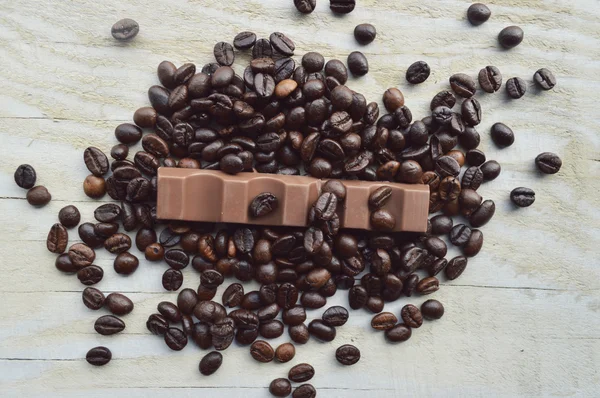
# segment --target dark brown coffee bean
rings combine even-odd
[[[330,0],[330,8],[334,13],[343,14],[347,14],[353,11],[355,7],[356,3],[355,0]]]
[[[481,249],[483,244],[483,235],[481,231],[477,229],[473,229],[470,237],[462,249],[464,255],[471,257],[477,255]]]
[[[51,194],[48,191],[44,186],[36,186],[32,188],[27,192],[26,198],[29,204],[35,206],[43,206],[50,202],[51,198]]]
[[[112,356],[111,351],[107,348],[102,346],[98,346],[91,349],[87,352],[86,357],[86,361],[92,365],[97,366],[102,366],[107,364],[111,360]]]
[[[309,14],[313,12],[316,6],[316,0],[294,0],[294,4],[297,10],[302,13],[305,14]]]
[[[294,54],[295,46],[292,40],[282,33],[278,32],[275,32],[270,35],[270,40],[272,47],[279,53],[288,56],[293,56]]]
[[[236,35],[233,41],[234,47],[239,50],[246,50],[251,48],[254,46],[257,37],[255,33],[247,31],[245,31]]]
[[[279,345],[275,351],[275,358],[278,362],[283,363],[284,363],[288,362],[294,358],[295,354],[295,347],[293,344],[289,343],[284,343],[280,345]]]
[[[299,325],[289,327],[288,330],[290,337],[294,342],[299,344],[303,344],[307,343],[310,338],[310,334],[306,325],[304,323]]]
[[[90,309],[95,310],[102,308],[105,302],[105,297],[103,293],[99,290],[95,288],[91,287],[86,287],[82,293],[82,299],[85,306]]]
[[[422,325],[423,321],[422,315],[420,310],[415,306],[411,304],[407,304],[402,308],[401,313],[401,317],[406,325],[412,328],[418,328]],[[427,280],[427,278],[423,280]]]
[[[110,252],[114,254],[123,253],[131,248],[131,239],[126,235],[122,233],[116,233],[104,241],[104,248]]]
[[[181,329],[170,327],[164,335],[165,342],[170,349],[176,351],[181,351],[187,344],[188,340],[186,335]]]
[[[431,71],[429,66],[426,62],[422,61],[418,61],[412,64],[411,64],[406,73],[406,79],[409,83],[414,84],[419,84],[425,82],[429,76]]]
[[[68,234],[67,230],[63,225],[59,223],[55,223],[51,228],[47,236],[46,244],[49,251],[53,253],[60,254],[64,252],[67,246],[68,240]]]
[[[139,24],[132,19],[126,18],[118,21],[112,26],[111,30],[111,34],[116,40],[123,41],[127,41],[133,39],[139,32]]]
[[[95,321],[94,328],[96,332],[102,335],[112,335],[120,332],[125,329],[125,323],[119,318],[115,316],[111,315],[105,315],[100,317]]]
[[[120,316],[128,314],[134,309],[134,304],[129,298],[122,294],[118,293],[110,293],[106,298],[104,305],[114,314]],[[91,289],[90,287],[85,289]]]
[[[460,96],[464,98],[470,98],[475,94],[476,90],[476,85],[474,80],[470,76],[463,73],[459,73],[451,76],[450,79],[450,84],[453,91]]]
[[[327,303],[326,298],[317,292],[304,292],[301,297],[301,304],[306,308],[310,308],[315,309],[323,307]]]
[[[93,249],[86,245],[80,243],[76,243],[69,248],[69,257],[74,266],[81,268],[91,265],[95,258],[95,253]]]
[[[522,79],[518,77],[515,77],[508,79],[505,85],[506,91],[509,96],[514,99],[518,99],[524,96],[527,90],[527,83]]]
[[[545,68],[541,68],[535,72],[533,77],[534,81],[538,86],[544,90],[549,90],[553,89],[556,84],[556,79],[553,73],[549,70]]]
[[[291,381],[299,383],[304,382],[310,380],[314,376],[315,372],[314,368],[309,364],[305,363],[300,364],[296,365],[291,368],[288,373],[288,377]]]
[[[288,309],[284,310],[282,315],[282,319],[285,324],[290,326],[294,326],[302,324],[306,319],[306,312],[303,306],[295,306]]]
[[[484,179],[484,174],[481,168],[476,166],[472,166],[467,169],[463,175],[461,186],[462,189],[466,189],[477,190],[480,186]]]
[[[470,23],[475,26],[481,25],[489,19],[491,15],[491,11],[485,4],[479,3],[475,3],[468,7],[467,13],[467,17]]]
[[[149,317],[146,323],[146,327],[152,334],[159,335],[164,335],[168,329],[169,325],[165,317],[159,314],[153,314],[149,316]]]
[[[21,164],[16,170],[14,174],[14,179],[16,184],[20,187],[25,189],[29,189],[33,187],[36,181],[36,173],[34,168],[30,165],[26,164]]]
[[[444,312],[444,308],[442,304],[438,300],[431,299],[424,302],[421,306],[421,312],[424,318],[430,320],[434,320],[439,319],[443,316]]]
[[[262,217],[267,215],[275,211],[278,207],[278,201],[276,196],[271,193],[265,192],[256,196],[252,201],[249,207],[249,211],[252,217]]]
[[[497,92],[500,88],[502,84],[502,76],[500,71],[497,67],[493,66],[487,66],[480,70],[478,77],[479,83],[481,87],[484,91],[488,93],[492,93]]]
[[[233,283],[224,291],[222,299],[223,305],[227,307],[232,308],[236,307],[240,305],[244,294],[244,289],[242,285],[238,283]]]
[[[235,58],[233,47],[229,43],[223,42],[218,42],[214,47],[213,53],[217,62],[221,65],[231,66],[234,62]]]
[[[183,282],[183,275],[181,271],[170,268],[170,269],[166,270],[162,277],[162,284],[166,291],[174,291],[178,290],[181,286]]]
[[[289,396],[292,390],[290,380],[283,378],[278,378],[271,382],[269,387],[269,391],[273,396],[278,397],[285,397]]]
[[[85,285],[93,285],[101,281],[103,276],[104,276],[104,272],[101,268],[96,265],[90,265],[80,269],[77,273],[77,279]]]
[[[394,229],[396,225],[396,220],[394,216],[386,210],[380,209],[371,213],[370,221],[372,226],[377,230],[382,231],[390,231]]]
[[[115,271],[119,274],[126,275],[132,274],[138,268],[139,262],[136,256],[133,255],[128,252],[123,252],[116,257],[114,261],[114,267]]]
[[[523,40],[524,36],[524,32],[520,27],[516,26],[510,26],[505,28],[499,33],[498,37],[498,41],[501,46],[506,49],[510,49],[515,47],[519,45]]]
[[[460,181],[457,177],[449,176],[443,179],[440,183],[439,191],[440,199],[445,202],[453,201],[457,199],[460,193],[461,189]]]
[[[536,166],[542,173],[547,174],[554,174],[558,172],[562,166],[562,161],[559,156],[553,153],[549,152],[543,152],[536,157],[535,162]]]
[[[69,228],[75,227],[79,224],[80,220],[80,213],[76,206],[69,205],[62,208],[59,212],[58,217],[60,222],[64,227]]]
[[[328,342],[334,340],[336,335],[336,328],[326,325],[323,321],[319,320],[312,320],[308,326],[308,330],[310,334],[314,336],[320,340]]]
[[[445,269],[445,275],[449,280],[453,280],[459,277],[464,271],[467,265],[467,258],[464,256],[457,256],[450,260],[447,265]]]
[[[96,176],[100,177],[107,173],[109,168],[108,158],[106,156],[100,149],[93,147],[88,147],[84,152],[84,161],[89,171]]]
[[[358,51],[352,51],[348,56],[347,60],[348,68],[354,76],[363,76],[367,74],[369,70],[369,66],[368,61],[366,57],[362,52]]]
[[[208,376],[213,374],[219,369],[222,364],[223,359],[222,354],[216,351],[212,351],[205,355],[202,359],[199,364],[199,370],[202,375]]]
[[[389,312],[384,312],[376,315],[372,318],[371,323],[372,328],[378,330],[387,330],[393,328],[398,321],[397,317],[393,314]]]
[[[250,350],[250,354],[257,362],[267,363],[272,361],[275,356],[275,352],[271,345],[267,341],[258,340],[251,344]]]
[[[178,307],[174,304],[170,302],[164,301],[158,304],[157,308],[160,313],[170,322],[177,323],[181,322],[182,315]]]
[[[315,398],[317,393],[316,394],[316,389],[310,384],[302,384],[295,389],[292,395],[293,398]]]
[[[374,209],[378,209],[384,206],[390,198],[392,194],[392,189],[387,186],[381,186],[371,193],[369,197],[369,205]]]
[[[259,332],[262,337],[269,339],[273,339],[278,337],[282,335],[284,330],[284,326],[283,323],[277,320],[272,320],[261,323],[259,327]]]
[[[469,239],[471,235],[471,229],[464,224],[459,224],[454,226],[450,232],[450,240],[453,245],[458,246],[463,246]]]
[[[361,286],[353,286],[349,291],[349,304],[352,309],[359,309],[365,306],[367,302],[368,298],[368,294],[365,288]]]
[[[439,282],[437,278],[433,277],[428,277],[419,281],[419,282],[416,287],[416,291],[421,294],[425,295],[426,294],[430,294],[438,290],[439,290]]]
[[[385,334],[386,339],[391,342],[403,342],[407,340],[411,337],[412,332],[410,327],[409,327],[404,324],[399,324],[394,327],[386,331]]]
[[[481,227],[489,222],[493,216],[495,212],[495,203],[491,200],[486,200],[470,215],[469,219],[471,226],[477,228]]]
[[[434,217],[430,219],[432,227],[431,233],[435,235],[444,235],[450,232],[453,226],[453,222],[452,218],[444,215],[439,215]]]

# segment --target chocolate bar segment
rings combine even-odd
[[[158,184],[157,215],[158,219],[250,224],[284,226],[307,226],[309,210],[319,196],[322,185],[327,181],[310,177],[252,173],[227,174],[220,171],[161,167],[158,171]],[[371,193],[381,186],[388,186],[392,188],[392,196],[383,208],[389,211],[396,219],[395,231],[425,232],[427,227],[429,200],[429,187],[425,185],[414,185],[384,182],[353,181],[341,180],[348,192],[343,207],[339,212],[341,228],[371,229],[368,199]],[[277,197],[279,205],[277,209],[266,216],[254,218],[249,214],[249,205],[256,196],[267,191]]]

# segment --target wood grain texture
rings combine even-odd
[[[464,16],[470,1],[360,0],[354,13],[339,18],[328,11],[328,1],[318,0],[317,10],[307,17],[297,13],[290,0],[91,1],[0,0],[0,159],[0,256],[2,316],[0,320],[0,389],[2,396],[89,397],[107,396],[150,397],[166,396],[263,397],[272,378],[284,377],[291,365],[307,361],[316,367],[315,386],[324,397],[477,396],[596,396],[600,378],[600,116],[596,107],[600,85],[600,8],[597,0],[488,0],[493,17],[481,27],[470,27]],[[113,256],[99,250],[96,263],[106,269],[100,290],[126,292],[136,304],[135,312],[124,317],[128,327],[119,336],[99,336],[92,330],[96,314],[81,304],[81,286],[75,277],[61,274],[53,267],[54,256],[45,250],[45,237],[60,208],[72,202],[80,208],[83,221],[90,221],[98,201],[89,201],[80,189],[87,172],[82,160],[82,150],[91,144],[108,151],[114,143],[114,126],[130,120],[134,110],[147,104],[146,89],[157,82],[155,71],[159,61],[212,63],[212,47],[218,40],[230,41],[241,30],[251,30],[266,38],[273,30],[286,32],[296,43],[296,62],[308,50],[320,51],[327,58],[344,58],[358,48],[369,58],[370,74],[349,81],[348,86],[379,102],[385,88],[400,87],[415,117],[426,116],[431,96],[448,86],[447,77],[460,71],[475,76],[480,67],[496,64],[507,78],[520,75],[529,83],[526,97],[512,102],[502,93],[480,96],[485,118],[479,129],[485,154],[503,165],[501,177],[481,187],[482,196],[496,200],[496,216],[484,229],[484,249],[458,281],[445,281],[434,296],[446,305],[446,317],[416,329],[410,342],[391,346],[369,328],[370,314],[355,310],[333,343],[310,342],[297,348],[297,356],[290,364],[258,364],[251,359],[246,348],[233,347],[224,353],[224,366],[212,377],[202,377],[196,369],[203,352],[191,344],[181,353],[170,352],[161,340],[147,333],[144,322],[159,301],[177,298],[163,290],[159,279],[166,266],[144,262],[133,276],[123,277],[112,272]],[[32,209],[24,199],[25,193],[13,183],[14,168],[26,161],[38,170],[38,183],[48,186],[54,198],[45,208]],[[109,34],[112,22],[125,17],[135,18],[141,25],[140,35],[130,43],[116,43]],[[541,151],[553,151],[561,155],[564,165],[557,176],[540,176],[532,162]],[[525,29],[525,42],[511,51],[500,50],[495,43],[498,31],[514,23]],[[514,129],[517,143],[508,149],[498,149],[489,140],[489,127],[500,120]],[[410,87],[403,78],[407,67],[416,60],[427,60],[433,71],[427,83]],[[362,350],[362,360],[354,367],[342,367],[333,359],[336,346],[352,342]],[[114,358],[108,367],[92,368],[83,359],[90,346],[109,345]],[[528,209],[514,209],[507,194],[516,186],[528,186],[536,191],[536,203]],[[550,92],[539,92],[530,78],[539,67],[551,68],[558,78],[558,86]],[[373,44],[360,47],[351,36],[355,24],[371,21],[379,32]],[[412,297],[385,307],[396,314],[405,303],[421,304],[427,297]],[[184,286],[196,288],[198,279],[196,272],[187,267]],[[238,52],[235,70],[241,74],[249,56]],[[348,305],[343,291],[327,303]],[[309,311],[309,319],[320,316],[323,310]],[[70,243],[77,242],[76,230],[70,230]],[[273,344],[288,341],[286,333]],[[448,258],[459,253],[451,248]]]

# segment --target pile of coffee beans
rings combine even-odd
[[[458,278],[483,247],[482,227],[494,217],[495,203],[477,193],[479,186],[500,176],[501,166],[478,149],[481,137],[476,129],[484,115],[475,78],[462,72],[449,77],[449,86],[431,99],[431,113],[420,119],[413,116],[401,91],[393,87],[383,93],[384,114],[378,105],[346,86],[349,71],[358,77],[368,72],[368,62],[362,53],[352,52],[345,63],[311,51],[296,66],[294,41],[278,31],[263,39],[250,32],[241,32],[232,43],[220,42],[214,46],[215,61],[198,68],[192,62],[177,66],[165,60],[157,68],[159,84],[148,88],[149,105],[136,110],[131,123],[122,123],[114,129],[117,143],[110,151],[110,160],[100,148],[88,147],[82,157],[90,173],[83,184],[85,194],[96,199],[108,194],[116,203],[103,204],[94,211],[95,223],[80,223],[80,213],[74,205],[64,207],[47,235],[47,249],[58,256],[54,265],[62,272],[75,274],[85,287],[82,297],[85,306],[96,311],[106,307],[112,314],[99,317],[93,327],[101,335],[114,335],[126,329],[122,318],[134,309],[133,301],[119,293],[104,294],[91,286],[103,279],[104,269],[93,264],[100,247],[115,255],[114,272],[125,275],[136,273],[140,260],[130,252],[133,242],[126,233],[135,231],[135,245],[148,261],[164,261],[167,266],[161,281],[166,291],[179,291],[184,280],[181,270],[191,264],[199,276],[198,289],[181,289],[175,303],[163,301],[145,323],[149,332],[162,338],[171,350],[183,350],[190,341],[209,352],[199,362],[199,372],[206,377],[216,372],[224,361],[221,352],[234,342],[247,347],[255,361],[286,363],[295,357],[296,348],[311,338],[332,342],[351,314],[344,306],[329,307],[320,318],[308,320],[306,310],[323,308],[338,290],[348,290],[348,307],[373,313],[371,328],[382,331],[390,343],[407,341],[424,320],[441,319],[445,309],[438,300],[426,300],[420,308],[407,303],[398,314],[383,310],[387,304],[403,297],[432,294],[439,289],[441,274],[449,281]],[[156,217],[157,168],[172,167],[217,170],[232,174],[244,171],[329,178],[309,213],[308,228],[270,227],[161,220]],[[397,220],[382,207],[391,197],[391,187],[383,185],[368,197],[372,231],[340,230],[339,212],[347,196],[343,180],[387,181],[430,186],[429,210],[433,215],[425,233],[391,233]],[[15,174],[16,184],[28,190],[28,203],[41,206],[51,199],[43,186],[34,187],[37,173],[30,165],[20,165]],[[287,378],[273,379],[268,390],[277,397],[291,394],[291,382],[304,383],[312,378],[316,370],[307,363],[291,367]],[[488,65],[478,72],[479,86],[484,93],[497,93],[503,84],[500,69]],[[264,217],[278,207],[278,198],[266,191],[254,198],[248,210],[252,217]],[[512,146],[516,135],[506,124],[495,123],[489,135],[498,147]],[[544,152],[534,160],[541,173],[555,174],[563,164],[556,154]],[[409,66],[405,78],[412,84],[425,83],[431,71],[427,63],[420,61]],[[343,343],[334,354],[340,364],[354,365],[362,355],[357,347]],[[107,347],[94,347],[85,357],[92,365],[105,365],[113,356]],[[519,187],[509,197],[519,207],[531,206],[536,196],[531,189]],[[536,71],[532,80],[544,90],[553,89],[557,80],[546,68]],[[469,7],[468,20],[479,25],[491,16],[488,8],[480,4]],[[114,38],[126,40],[136,35],[139,26],[129,22],[113,27]],[[520,44],[523,34],[513,27],[503,30],[500,41],[506,48]],[[373,25],[363,24],[354,29],[357,42],[367,44],[377,36]],[[232,67],[237,51],[251,51],[252,60],[239,77]],[[504,84],[512,98],[525,96],[527,83],[514,77]],[[331,9],[339,14],[353,11],[354,0],[331,0]],[[293,397],[315,397],[316,391],[311,384],[297,386]],[[293,1],[303,14],[314,11],[315,0]],[[291,341],[274,349],[266,340],[282,336],[286,330]],[[446,260],[447,246],[444,236],[464,254]],[[68,229],[77,226],[81,242],[69,246]],[[226,288],[221,298],[214,299],[218,288],[230,278],[238,279]],[[242,283],[255,280],[261,288],[246,292]],[[142,149],[129,157],[130,147],[141,141]],[[454,216],[464,216],[465,223],[454,224]]]

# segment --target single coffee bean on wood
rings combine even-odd
[[[120,332],[125,329],[125,323],[119,318],[115,316],[111,315],[104,315],[97,319],[94,325],[96,332],[102,335],[112,335]]]
[[[86,287],[82,293],[82,299],[85,306],[90,309],[94,310],[98,310],[104,306],[105,301],[105,297],[103,293],[99,290],[95,288],[91,287]]]
[[[36,172],[34,168],[30,165],[26,164],[21,164],[16,170],[14,174],[14,179],[17,185],[22,188],[26,189],[30,189],[35,185],[36,179]]]
[[[510,26],[505,28],[499,33],[498,37],[498,41],[500,45],[506,49],[510,49],[515,47],[519,45],[523,40],[524,36],[524,32],[520,27],[516,26]]]
[[[363,23],[356,26],[354,30],[354,36],[357,41],[358,42],[363,45],[369,44],[369,43],[373,42],[376,37],[376,28],[371,24],[367,23]]]
[[[481,87],[484,91],[488,93],[492,93],[497,92],[500,88],[502,84],[502,75],[500,71],[497,67],[493,66],[487,66],[480,70],[478,77],[479,83]]]
[[[309,14],[313,12],[316,6],[316,0],[294,0],[294,4],[297,10],[302,13],[305,14]]]
[[[279,362],[284,363],[288,362],[294,358],[295,354],[295,347],[293,344],[289,343],[283,343],[276,348],[275,353],[275,359]]]
[[[442,304],[438,300],[430,299],[426,301],[421,305],[421,312],[424,318],[428,320],[434,320],[439,319],[443,316],[444,312],[444,308]]]
[[[111,31],[112,36],[117,40],[122,41],[127,41],[133,39],[139,32],[139,24],[132,19],[126,18],[117,22],[112,26]]]
[[[344,365],[348,366],[352,365],[356,363],[360,360],[361,354],[358,348],[350,344],[346,344],[339,347],[336,351],[336,358],[338,362]]]
[[[176,351],[181,351],[187,344],[188,340],[185,334],[182,330],[177,328],[172,327],[167,330],[164,336],[165,342],[170,349]]]
[[[355,7],[356,3],[355,0],[330,0],[330,9],[335,13],[343,14],[347,14],[353,11]]]
[[[553,89],[556,84],[556,79],[554,75],[551,71],[546,68],[541,68],[535,72],[533,77],[535,82],[538,86],[544,90],[549,90]]]
[[[44,186],[36,186],[32,188],[27,192],[26,198],[29,204],[33,206],[43,206],[50,202],[51,198],[51,194],[48,191]]]
[[[301,363],[292,367],[288,372],[288,376],[289,380],[299,383],[311,380],[315,373],[314,367],[309,364],[305,363]]]
[[[522,79],[518,77],[515,77],[508,79],[505,85],[507,93],[510,97],[514,99],[518,99],[524,96],[527,90],[527,83]]]
[[[275,358],[275,352],[271,345],[267,342],[262,340],[258,340],[251,344],[250,351],[251,355],[256,361],[265,363],[270,362]]]
[[[200,373],[206,376],[212,375],[214,373],[219,369],[222,364],[223,358],[222,354],[217,351],[212,351],[204,356],[201,360],[199,364],[199,369]]]
[[[78,225],[80,221],[81,217],[78,208],[73,205],[69,205],[62,208],[59,212],[58,217],[61,224],[67,228],[72,228]]]
[[[479,3],[474,3],[468,8],[467,13],[467,17],[469,21],[472,25],[476,26],[480,25],[484,23],[489,19],[491,15],[491,11],[485,4]]]
[[[86,361],[92,365],[97,366],[102,366],[107,364],[112,359],[112,353],[107,347],[99,346],[91,349],[87,352],[86,357]]]
[[[296,388],[292,394],[292,398],[315,398],[317,395],[316,389],[310,384],[306,383],[301,385]]]
[[[558,172],[562,166],[562,161],[558,155],[554,153],[548,152],[543,152],[536,157],[535,162],[536,166],[542,173],[547,174],[554,174]]]
[[[128,314],[134,309],[134,303],[129,298],[124,295],[120,293],[110,293],[106,298],[105,303],[104,303],[113,314],[121,316]],[[86,289],[91,289],[90,287]]]
[[[269,386],[269,391],[273,396],[278,397],[285,397],[289,396],[292,390],[290,380],[283,378],[279,378],[272,381]]]
[[[59,223],[55,223],[51,228],[47,236],[46,244],[49,251],[53,253],[60,254],[64,252],[67,246],[68,242],[68,234],[67,229],[63,225]]]
[[[502,147],[506,147],[511,146],[514,142],[515,138],[512,129],[503,123],[495,123],[491,129],[491,135],[492,139],[497,146]]]
[[[423,61],[418,61],[410,65],[406,73],[406,79],[409,83],[414,84],[419,84],[425,82],[429,76],[431,72],[429,65]]]
[[[533,204],[535,200],[535,193],[532,189],[523,187],[519,187],[512,190],[510,194],[510,199],[516,206],[521,207],[527,207]]]

